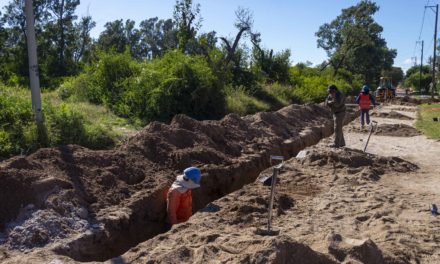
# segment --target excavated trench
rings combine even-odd
[[[287,159],[296,155],[300,150],[318,143],[322,139],[333,134],[333,120],[325,107],[318,105],[290,106],[273,113],[262,113],[242,118],[230,115],[219,121],[197,121],[184,116],[177,116],[170,125],[153,123],[118,150],[109,154],[101,152],[105,167],[96,152],[79,150],[71,152],[70,163],[77,163],[70,178],[79,177],[73,180],[74,189],[84,194],[78,203],[86,206],[90,213],[86,218],[90,228],[51,248],[55,253],[67,256],[77,261],[104,261],[120,255],[132,247],[165,231],[166,203],[166,192],[176,174],[187,166],[194,165],[201,167],[203,174],[201,188],[193,191],[193,203],[194,211],[201,209],[211,202],[241,188],[245,185],[254,182],[260,173],[270,166],[269,155],[282,155]],[[88,185],[96,182],[102,181],[104,185],[119,186],[116,192],[90,194]],[[353,111],[347,114],[345,124],[350,123],[358,114]],[[24,204],[35,201],[23,200]],[[112,162],[106,161],[113,156]],[[43,165],[42,170],[48,166]],[[122,179],[123,184],[118,182]]]

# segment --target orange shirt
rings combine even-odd
[[[167,196],[167,206],[168,222],[172,225],[180,223],[185,222],[192,216],[192,193],[191,189],[190,189],[183,193],[181,193],[175,189],[169,189]]]

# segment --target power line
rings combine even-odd
[[[421,26],[419,34],[418,41],[420,41],[422,32],[423,32],[424,23],[425,19],[426,12],[426,8],[424,8],[424,10],[422,20]],[[418,42],[416,42],[414,48],[413,53],[413,57],[415,57],[416,50],[417,48]],[[425,6],[429,5],[430,0],[427,0],[427,2]]]

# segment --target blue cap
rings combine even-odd
[[[196,167],[188,167],[190,168],[186,168],[183,172],[185,177],[197,184],[200,184],[201,174],[201,170]]]
[[[367,93],[369,93],[369,87],[366,85],[365,84],[362,88],[362,92]]]

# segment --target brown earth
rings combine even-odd
[[[374,116],[384,118],[402,119],[405,120],[413,120],[415,119],[407,115],[403,114],[400,113],[392,110],[393,111],[387,112],[381,112],[375,111],[371,113],[371,116]]]
[[[280,231],[280,235],[271,237],[254,234],[257,227],[264,227],[267,220],[267,213],[269,188],[257,181],[212,203],[192,217],[189,222],[175,227],[169,232],[140,244],[114,260],[130,263],[376,263],[440,263],[440,236],[436,233],[440,226],[440,220],[429,212],[429,204],[438,200],[438,166],[435,162],[440,152],[440,144],[421,135],[410,137],[372,136],[367,153],[360,151],[364,145],[365,134],[349,132],[350,125],[346,130],[345,137],[350,148],[334,150],[327,148],[330,138],[307,150],[306,158],[294,158],[286,162],[278,183],[275,204],[274,227]],[[391,125],[401,121],[397,119],[376,119],[380,124]],[[272,171],[266,170],[260,176],[270,175]],[[274,247],[274,242],[284,246]],[[386,107],[380,111],[390,111]]]
[[[169,125],[153,123],[135,136],[124,146],[114,151],[98,152],[70,146],[73,158],[63,159],[63,150],[46,150],[54,153],[41,160],[37,153],[15,164],[15,159],[1,163],[0,177],[10,180],[15,189],[30,191],[31,195],[21,195],[27,192],[8,192],[24,205],[17,209],[11,205],[9,219],[1,218],[4,223],[0,259],[1,263],[75,263],[79,261],[103,261],[114,256],[105,263],[440,263],[439,235],[440,220],[429,213],[429,205],[438,199],[438,165],[436,161],[440,153],[440,143],[419,135],[406,134],[405,129],[412,126],[413,120],[386,118],[394,106],[385,106],[378,111],[388,114],[371,118],[379,123],[379,128],[393,128],[372,135],[366,153],[362,152],[367,136],[366,131],[354,130],[360,126],[356,119],[344,129],[348,148],[328,149],[331,137],[308,149],[304,158],[292,158],[285,163],[277,184],[273,225],[281,234],[277,236],[262,236],[255,233],[256,228],[264,228],[267,220],[269,188],[256,179],[271,174],[269,155],[284,155],[289,158],[308,146],[331,134],[332,124],[328,111],[320,105],[291,106],[274,113],[263,113],[242,118],[231,115],[219,121],[196,121],[180,115]],[[188,222],[175,226],[168,232],[162,233],[164,210],[164,192],[175,175],[188,164],[200,165],[204,174],[201,188],[194,192],[195,207],[198,211]],[[118,176],[124,173],[132,163],[135,167],[123,177]],[[416,113],[412,109],[404,114],[414,118]],[[36,247],[35,242],[41,241],[41,237],[49,237]],[[55,236],[59,229],[64,231],[64,236]],[[47,177],[49,184],[41,184]],[[350,114],[347,122],[356,116]],[[92,179],[105,177],[99,182]],[[0,208],[8,208],[6,204],[1,204]],[[114,177],[106,176],[110,171]]]
[[[204,188],[194,191],[194,210],[200,209],[210,202],[240,188],[245,184],[253,182],[260,172],[270,165],[268,157],[273,154],[291,157],[303,148],[314,144],[332,133],[332,121],[328,109],[321,105],[293,105],[272,113],[266,112],[241,118],[236,115],[229,115],[218,121],[197,121],[182,115],[176,116],[170,124],[154,122],[131,138],[123,147],[108,151],[94,151],[72,145],[49,149],[42,149],[27,157],[17,157],[0,163],[0,246],[0,261],[12,260],[16,254],[21,261],[20,252],[52,252],[70,257],[78,261],[102,261],[121,254],[133,246],[164,231],[165,225],[165,192],[175,176],[188,166],[200,166],[204,174],[202,181]]]

